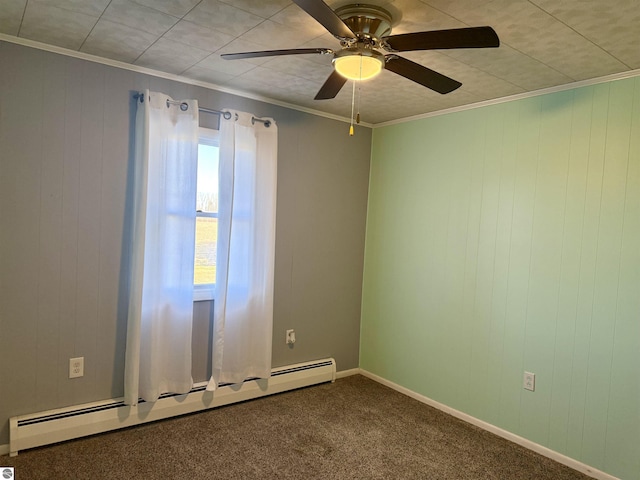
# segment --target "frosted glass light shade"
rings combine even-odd
[[[366,80],[374,77],[380,73],[383,67],[382,60],[373,56],[365,56],[357,54],[338,57],[334,60],[334,67],[339,74],[351,80]]]

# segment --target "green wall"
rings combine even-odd
[[[376,129],[373,140],[361,329],[360,367],[409,389],[623,479],[640,479],[640,76]],[[536,373],[536,392],[522,390],[524,370]]]

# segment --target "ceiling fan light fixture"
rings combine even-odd
[[[334,66],[337,72],[344,77],[351,80],[368,80],[378,75],[382,69],[382,63],[379,59],[372,57],[368,57],[360,55],[351,55],[337,58],[335,59]]]
[[[374,51],[372,51],[373,55],[367,55],[360,52],[343,55],[338,55],[334,60],[334,67],[337,72],[344,77],[351,80],[368,80],[378,75],[382,70],[384,66],[384,56]]]

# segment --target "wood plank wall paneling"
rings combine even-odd
[[[65,71],[51,67],[50,62],[45,62],[41,71],[41,76],[50,71],[50,79],[45,88],[40,88],[41,97],[39,98],[41,113],[36,121],[41,125],[39,135],[33,137],[32,141],[39,143],[40,182],[39,201],[37,216],[40,225],[38,234],[39,246],[33,253],[40,270],[34,280],[31,300],[37,307],[36,348],[38,355],[35,360],[37,373],[34,397],[45,398],[53,392],[57,397],[57,362],[52,362],[51,358],[57,358],[57,349],[59,344],[60,308],[61,297],[59,280],[63,237],[60,219],[62,211],[62,184],[64,176],[64,135],[65,123],[53,120],[59,117],[59,112],[64,110],[65,96],[58,94],[65,84]],[[37,114],[34,110],[31,114]]]
[[[132,93],[148,88],[178,98],[197,98],[200,104],[213,109],[234,108],[276,118],[279,133],[278,198],[273,353],[273,365],[278,366],[334,356],[340,370],[358,367],[360,305],[371,135],[371,129],[360,128],[355,137],[349,137],[344,123],[203,88],[11,44],[0,42],[0,263],[0,445],[8,443],[8,417],[122,396],[128,298],[129,231],[131,202],[130,144],[135,106]],[[211,303],[197,303],[194,308],[193,375],[196,381],[208,380],[211,353],[209,335],[212,316]],[[68,380],[69,357],[85,356],[85,376]],[[296,329],[298,341],[293,349],[284,344],[284,331],[289,328]]]
[[[608,410],[604,457],[604,464],[619,464],[628,471],[638,470],[640,466],[637,440],[640,428],[637,423],[628,420],[638,416],[638,400],[640,396],[640,386],[633,379],[638,377],[638,363],[633,361],[638,355],[638,338],[640,338],[640,324],[638,317],[640,310],[640,297],[638,293],[640,285],[640,248],[640,231],[637,227],[637,220],[640,216],[640,196],[637,189],[640,184],[640,164],[637,160],[640,156],[640,116],[640,82],[635,82],[633,96],[630,126],[627,177],[624,202],[624,211],[620,252],[621,259],[618,280],[618,293],[616,307],[616,325],[614,337],[610,381],[611,400]]]
[[[2,147],[2,165],[0,178],[6,181],[0,193],[4,198],[0,202],[4,222],[14,228],[1,228],[2,242],[2,296],[0,320],[2,324],[2,351],[11,353],[12,359],[19,364],[35,364],[30,352],[36,351],[38,340],[37,334],[38,302],[33,300],[38,287],[36,279],[40,273],[38,259],[40,251],[39,225],[41,204],[40,196],[42,177],[41,167],[43,122],[40,117],[43,95],[41,85],[43,74],[41,69],[34,70],[29,77],[19,78],[18,69],[27,68],[33,57],[25,56],[15,65],[17,70],[2,67],[2,89],[15,88],[15,96],[4,95],[0,111],[2,130],[0,140]],[[36,392],[37,370],[33,368],[22,372],[13,369],[3,372],[2,385],[21,383],[25,397],[34,399]],[[19,401],[17,392],[3,390],[3,402],[14,403]],[[35,260],[23,265],[19,256],[7,253],[25,250]],[[22,317],[20,324],[8,320]],[[6,174],[11,166],[12,175]]]
[[[640,253],[640,77],[628,79],[377,129],[374,134],[367,233],[361,331],[361,367],[398,384],[620,478],[640,480]],[[524,370],[536,373],[536,392],[522,389]]]

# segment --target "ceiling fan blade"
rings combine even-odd
[[[341,39],[352,39],[357,38],[355,34],[326,3],[321,0],[294,0],[292,1],[305,11],[328,30],[333,35]]]
[[[319,91],[314,98],[316,100],[334,99],[344,85],[346,83],[347,79],[334,70],[331,74],[327,79]]]
[[[278,50],[262,51],[250,52],[232,53],[222,54],[221,57],[227,60],[243,59],[273,56],[306,54],[334,54],[333,50],[324,48],[308,48],[306,49],[294,49]]]
[[[490,26],[483,26],[481,27],[476,27],[431,31],[394,35],[383,37],[382,41],[388,45],[395,51],[431,50],[436,49],[477,48],[499,47],[500,41],[495,31]]]
[[[448,77],[409,60],[395,55],[389,55],[385,57],[386,60],[385,69],[389,70],[408,79],[413,81],[442,94],[448,93],[460,87],[461,83]]]

